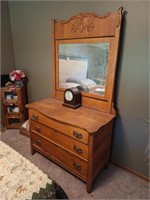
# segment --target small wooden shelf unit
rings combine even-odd
[[[1,90],[2,112],[4,116],[3,117],[3,122],[5,127],[8,128],[19,128],[22,123],[27,119],[27,109],[25,106],[27,102],[27,98],[26,93],[25,86],[18,88],[14,86],[15,87],[2,87]]]

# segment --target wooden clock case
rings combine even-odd
[[[93,13],[80,13],[72,17],[66,21],[53,20],[53,70],[54,84],[52,97],[28,104],[29,112],[31,147],[32,153],[39,152],[70,172],[85,182],[86,186],[87,192],[91,192],[93,182],[99,173],[104,168],[108,168],[112,134],[113,120],[116,116],[116,112],[113,105],[114,89],[115,77],[118,53],[119,49],[120,34],[122,17],[122,7],[115,13],[108,13],[104,16],[100,16]],[[102,43],[109,44],[108,59],[106,73],[105,91],[102,95],[100,94],[85,92],[81,91],[82,99],[82,106],[76,109],[72,109],[64,106],[62,106],[63,102],[65,88],[62,88],[59,83],[61,74],[60,72],[59,47],[64,44],[75,44],[78,43]]]
[[[61,105],[65,106],[75,109],[81,106],[81,92],[77,89],[79,88],[71,87],[73,88],[69,88],[64,91],[64,103]],[[65,93],[68,92],[68,91],[72,93],[72,95],[73,99],[70,101],[67,100],[65,96]]]

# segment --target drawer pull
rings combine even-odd
[[[83,152],[83,150],[79,147],[75,145],[74,144],[74,149],[77,153],[82,154]]]
[[[77,170],[81,170],[82,168],[80,164],[75,162],[74,161],[73,165]]]
[[[32,116],[33,120],[39,120],[39,117],[38,116],[33,114]]]
[[[41,132],[41,131],[40,127],[36,126],[35,125],[35,129],[37,132]]]
[[[77,132],[78,131],[73,131],[73,134],[76,138],[81,139],[83,138],[83,135],[82,134]]]
[[[41,141],[37,139],[36,142],[37,145],[41,146]]]

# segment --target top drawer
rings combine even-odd
[[[29,118],[33,120],[34,121],[38,122],[49,127],[59,131],[75,139],[84,143],[84,144],[88,144],[88,133],[86,131],[76,127],[74,127],[70,125],[66,124],[62,122],[62,123],[55,120],[49,118],[43,115],[37,111],[32,109],[29,109]]]

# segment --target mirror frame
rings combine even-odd
[[[106,88],[104,95],[100,95],[91,93],[81,92],[82,98],[82,105],[91,108],[99,110],[110,113],[114,113],[115,111],[113,107],[114,86],[115,80],[116,69],[120,38],[121,26],[122,16],[122,12],[123,8],[121,6],[116,13],[108,13],[104,16],[100,16],[92,13],[80,13],[72,17],[66,21],[52,20],[53,30],[52,34],[53,44],[53,92],[52,97],[63,100],[64,93],[64,89],[59,87],[59,65],[58,67],[59,61],[59,44],[89,43],[94,42],[110,42],[110,47],[109,52],[107,69]]]

